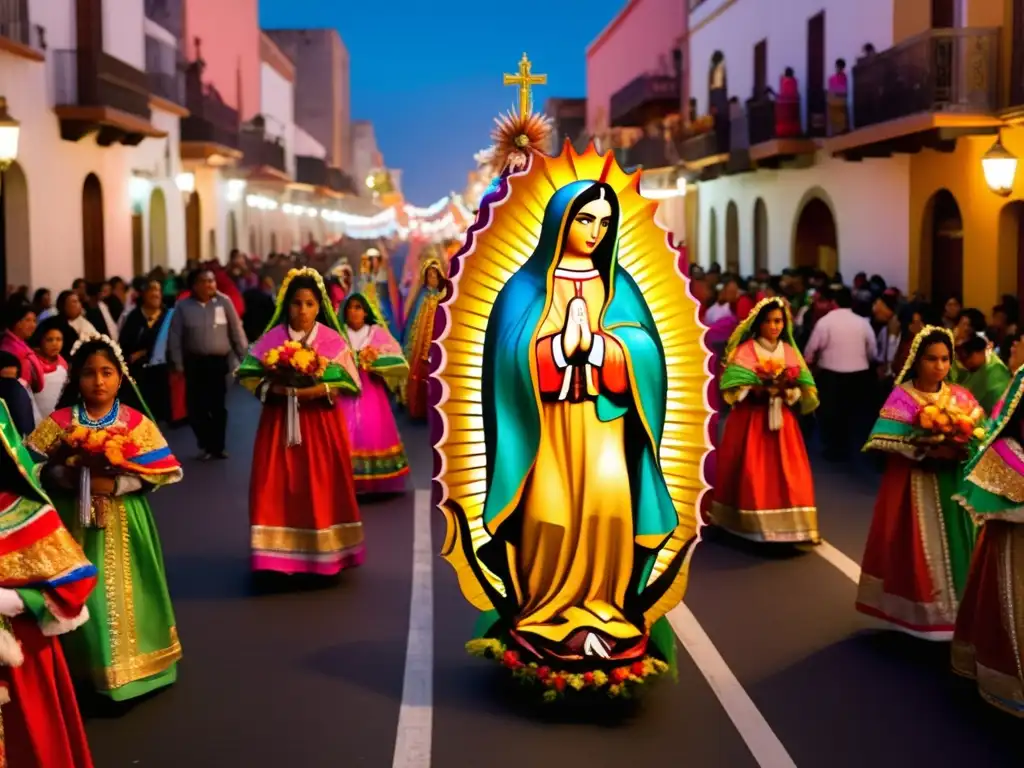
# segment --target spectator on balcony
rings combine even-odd
[[[846,60],[840,57],[835,63],[835,73],[828,79],[828,105],[829,135],[834,136],[847,132],[849,127],[848,114],[848,80],[846,72]]]
[[[776,138],[791,138],[799,136],[802,130],[800,112],[799,86],[794,71],[791,67],[787,67],[780,79],[778,92],[776,96],[775,106]]]

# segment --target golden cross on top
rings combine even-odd
[[[517,75],[504,74],[503,81],[504,86],[514,85],[519,87],[519,109],[520,117],[524,119],[529,116],[531,104],[531,86],[547,84],[547,74],[531,75],[532,64],[524,51],[520,61]]]

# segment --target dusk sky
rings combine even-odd
[[[502,86],[502,73],[513,73],[524,50],[534,64],[533,73],[548,74],[548,85],[533,89],[536,109],[542,109],[545,98],[585,96],[585,48],[624,5],[625,0],[589,0],[585,3],[488,2],[453,0],[441,4],[406,0],[360,3],[337,0],[260,0],[263,28],[336,27],[350,54],[353,119],[370,119],[374,123],[378,144],[389,166],[403,169],[403,187],[407,202],[424,207],[451,191],[463,192],[467,172],[475,166],[471,155],[489,145],[494,116],[516,104],[515,88]],[[550,14],[546,8],[561,9]]]

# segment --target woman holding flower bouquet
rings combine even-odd
[[[947,329],[927,325],[914,339],[907,362],[882,409],[865,449],[885,452],[888,458],[864,552],[856,608],[904,632],[926,639],[947,641],[952,637],[959,604],[964,588],[977,529],[966,512],[952,499],[959,486],[959,466],[979,434],[984,412],[967,389],[947,383],[954,350],[953,334]]]
[[[339,399],[360,394],[360,376],[320,274],[310,268],[290,271],[281,287],[274,315],[265,333],[251,348],[237,375],[242,383],[264,403],[255,443],[250,490],[252,570],[330,575],[361,564],[364,556],[363,531],[356,499],[349,437]]]
[[[1010,366],[1016,372],[994,411],[985,436],[966,467],[966,480],[957,500],[982,526],[957,619],[952,648],[952,665],[955,672],[976,681],[981,696],[992,705],[1018,717],[1024,717],[1024,675],[1020,662],[1024,655],[1024,616],[1020,608],[1024,599],[1024,588],[1019,575],[1024,572],[1024,430],[1024,409],[1019,408],[1024,392],[1024,342],[1018,338],[1011,343]]]
[[[54,412],[39,425],[26,442],[28,447],[48,460],[43,478],[53,489],[53,502],[90,561],[98,567],[99,586],[86,603],[92,620],[65,638],[65,649],[73,675],[90,679],[101,693],[117,701],[132,699],[173,683],[181,653],[171,601],[166,582],[159,536],[144,492],[180,481],[183,472],[139,395],[118,345],[107,337],[95,334],[82,336],[73,348],[68,383]]]
[[[352,446],[352,460],[357,493],[398,493],[404,490],[405,478],[409,471],[405,450],[396,424],[388,394],[404,385],[409,369],[400,347],[381,318],[375,314],[369,302],[358,292],[349,297],[343,306],[348,339],[356,357],[362,392],[360,396],[344,398],[342,402]]]
[[[731,335],[725,351],[727,363],[720,385],[723,398],[732,406],[718,451],[715,496],[710,515],[713,523],[738,536],[758,542],[819,542],[819,534],[812,475],[799,421],[793,409],[798,407],[802,413],[810,413],[818,406],[817,392],[814,381],[792,338],[792,322],[787,305],[779,296],[761,300]]]

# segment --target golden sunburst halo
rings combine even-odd
[[[664,349],[667,374],[665,426],[659,452],[660,464],[678,516],[678,526],[659,553],[648,583],[655,581],[698,534],[700,497],[709,489],[702,469],[711,449],[707,431],[713,411],[707,401],[709,352],[704,342],[705,328],[698,318],[699,308],[678,265],[679,253],[669,245],[668,233],[654,221],[657,205],[639,194],[640,173],[624,173],[611,154],[599,154],[593,144],[579,155],[568,142],[557,158],[534,153],[528,170],[509,176],[506,198],[490,203],[490,222],[470,234],[470,245],[453,266],[452,290],[442,308],[447,323],[438,340],[441,361],[434,375],[441,383],[441,397],[436,409],[443,430],[435,448],[441,460],[435,480],[440,488],[440,507],[449,524],[441,555],[455,568],[464,597],[481,611],[493,607],[477,575],[482,574],[497,593],[504,595],[502,583],[475,556],[489,538],[482,521],[487,474],[481,392],[484,341],[488,318],[501,288],[530,257],[538,244],[546,206],[556,191],[577,180],[606,181],[616,192],[620,207],[618,266],[630,274],[646,299]],[[690,548],[685,562],[664,594],[645,614],[648,626],[681,601],[687,582]],[[468,548],[455,516],[461,509],[471,541]]]

